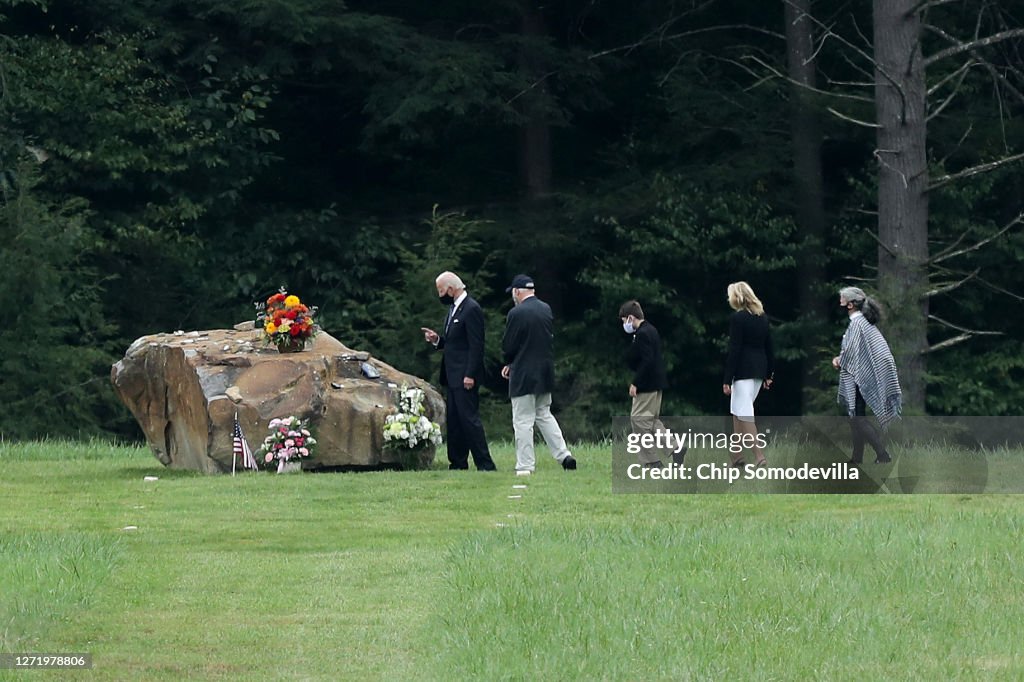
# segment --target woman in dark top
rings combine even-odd
[[[750,434],[755,440],[757,435],[753,404],[762,386],[767,390],[773,381],[774,357],[767,317],[761,302],[747,283],[742,281],[729,284],[727,291],[729,305],[736,311],[730,319],[730,335],[727,358],[723,381],[723,393],[730,398],[730,411],[733,416],[734,433]],[[762,448],[755,445],[753,449],[755,453],[757,466],[764,466],[766,461]],[[741,455],[732,463],[736,466],[742,466],[744,462]]]

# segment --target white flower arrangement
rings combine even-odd
[[[418,388],[403,386],[399,394],[398,413],[386,416],[383,432],[386,447],[406,449],[424,448],[431,444],[436,446],[442,443],[441,427],[425,416],[424,391]]]

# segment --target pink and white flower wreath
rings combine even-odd
[[[272,419],[269,424],[270,434],[265,438],[257,456],[268,469],[282,462],[300,461],[311,456],[313,447],[317,442],[308,429],[307,424],[295,416]]]

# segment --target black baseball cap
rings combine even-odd
[[[506,289],[506,293],[510,293],[514,289],[534,289],[534,282],[532,278],[524,274],[519,274],[514,277],[510,286]]]

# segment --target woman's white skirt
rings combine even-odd
[[[744,421],[754,421],[754,402],[759,393],[763,380],[759,379],[741,379],[733,382],[731,392],[730,413]]]

